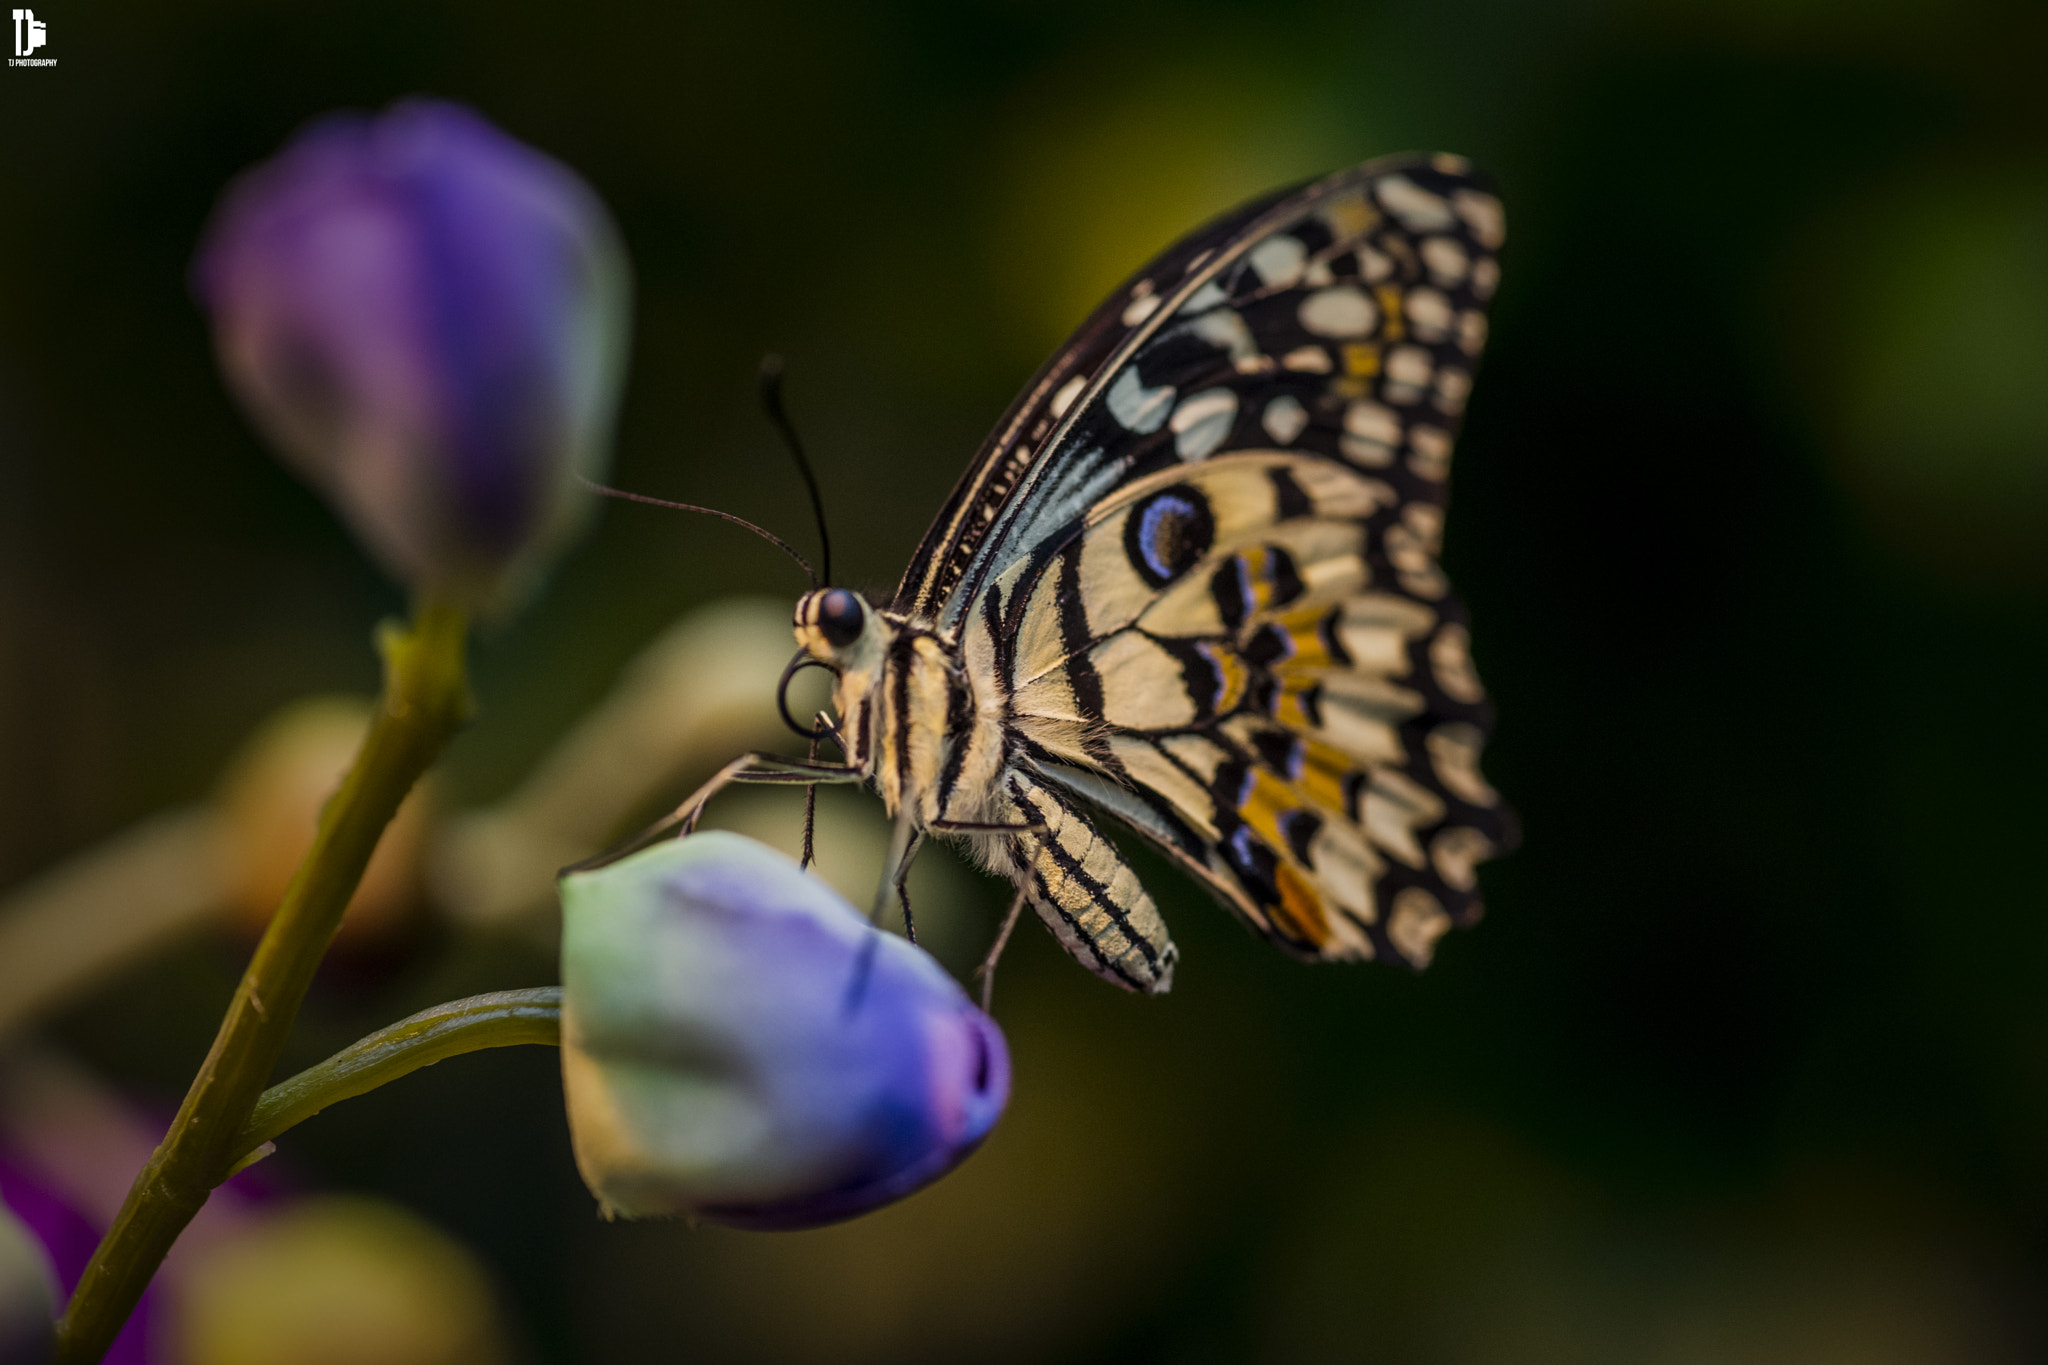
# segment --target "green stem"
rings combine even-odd
[[[242,1153],[234,1144],[272,1073],[311,981],[383,831],[405,796],[471,712],[463,665],[467,615],[460,607],[431,601],[422,605],[410,630],[389,623],[378,632],[387,674],[384,695],[375,721],[341,789],[323,810],[315,839],[246,969],[210,1051],[162,1142],[138,1176],[121,1210],[96,1250],[59,1325],[58,1365],[97,1365],[175,1241]]]
[[[233,1143],[238,1168],[279,1135],[331,1105],[368,1092],[423,1067],[466,1052],[521,1044],[559,1045],[561,989],[550,987],[489,993],[441,1004],[381,1029],[322,1062],[264,1091]]]

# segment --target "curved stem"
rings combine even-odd
[[[410,630],[389,623],[378,632],[387,681],[379,711],[350,772],[322,813],[315,839],[246,969],[218,1034],[167,1135],[147,1163],[88,1266],[59,1325],[58,1365],[92,1365],[100,1361],[172,1245],[241,1153],[233,1144],[271,1076],[298,1009],[383,831],[412,786],[471,712],[464,672],[467,613],[451,603],[424,602]]]
[[[331,1105],[368,1092],[423,1067],[466,1052],[521,1044],[559,1045],[561,988],[550,987],[489,993],[436,1005],[369,1035],[326,1060],[264,1091],[232,1144],[238,1167],[279,1135]]]

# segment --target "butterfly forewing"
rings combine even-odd
[[[1028,474],[1036,475],[1057,443],[1051,437],[1083,389],[1143,332],[1160,293],[1201,263],[1245,236],[1269,209],[1300,191],[1288,188],[1248,203],[1191,233],[1146,266],[1098,308],[1036,374],[1003,415],[947,499],[913,557],[898,587],[892,607],[914,618],[935,618],[950,600],[957,600],[971,565],[988,561],[983,548],[996,517]]]
[[[1478,916],[1473,865],[1513,842],[1512,818],[1478,772],[1491,712],[1471,666],[1465,617],[1437,564],[1451,447],[1484,338],[1503,227],[1497,198],[1453,158],[1411,158],[1369,164],[1243,209],[1173,247],[1103,306],[1019,399],[958,488],[905,578],[896,606],[908,616],[981,641],[1007,688],[1015,744],[1045,778],[1125,819],[1283,947],[1309,958],[1393,956],[1421,966],[1446,928]]]

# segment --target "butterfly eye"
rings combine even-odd
[[[859,598],[850,590],[834,589],[826,592],[819,601],[816,617],[816,626],[829,644],[836,649],[843,649],[853,644],[862,633],[865,623],[865,613]]]

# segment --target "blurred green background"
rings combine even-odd
[[[321,1117],[285,1144],[292,1179],[399,1198],[482,1256],[530,1361],[908,1361],[2017,1362],[2048,1357],[2048,908],[2037,869],[2048,815],[2048,129],[2048,10],[1957,0],[1027,4],[46,3],[53,69],[0,71],[0,885],[17,882],[160,807],[205,795],[237,742],[276,705],[308,692],[375,688],[369,626],[400,605],[323,506],[268,458],[221,389],[184,270],[219,186],[317,112],[425,91],[461,99],[582,171],[617,212],[637,268],[639,313],[616,481],[743,514],[809,545],[805,502],[751,396],[759,354],[783,351],[851,584],[885,590],[1002,404],[1099,294],[1183,229],[1263,188],[1395,149],[1460,151],[1499,177],[1511,224],[1493,336],[1459,452],[1447,552],[1502,719],[1488,771],[1524,815],[1526,846],[1486,871],[1489,920],[1447,942],[1427,976],[1287,963],[1155,861],[1145,869],[1185,953],[1170,999],[1121,998],[1026,928],[996,1005],[1016,1053],[1014,1108],[980,1156],[910,1203],[837,1230],[768,1236],[601,1223],[570,1162],[553,1058],[533,1049],[463,1058]],[[508,790],[649,638],[691,605],[801,587],[774,552],[715,522],[610,507],[529,611],[478,646],[483,718],[449,755],[448,790],[475,804]],[[189,942],[66,1010],[44,1033],[149,1103],[170,1104],[203,1053],[244,951],[226,937]],[[543,951],[439,931],[374,969],[339,970],[308,1009],[302,1061],[433,998],[551,979]]]

